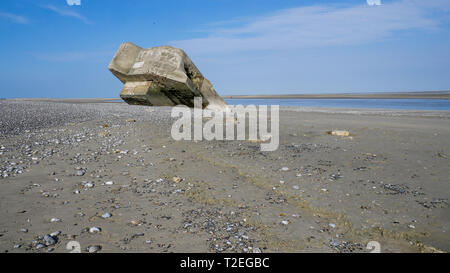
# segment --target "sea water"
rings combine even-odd
[[[393,109],[416,110],[446,110],[450,111],[450,100],[440,99],[225,99],[226,103],[232,105],[240,104],[241,105],[269,105],[292,106],[314,107],[335,108],[360,108],[383,109]]]

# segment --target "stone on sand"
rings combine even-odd
[[[330,132],[331,135],[336,136],[348,136],[350,135],[349,131],[343,130],[334,130]]]

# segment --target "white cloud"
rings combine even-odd
[[[410,30],[424,30],[437,29],[441,19],[436,12],[448,12],[450,8],[450,0],[429,0],[425,1],[413,0],[400,0],[380,5],[375,9],[365,4],[349,6],[337,5],[324,5],[304,6],[282,10],[272,14],[248,20],[242,20],[240,26],[232,25],[213,25],[212,29],[206,30],[206,37],[174,41],[170,44],[185,49],[188,53],[197,54],[203,54],[223,52],[266,50],[282,50],[309,47],[359,44],[382,40],[399,31]]]
[[[66,0],[67,4],[71,6],[75,5],[80,6],[81,4],[81,0]]]
[[[376,6],[382,5],[381,4],[381,0],[367,0],[367,4],[371,6],[377,5]]]
[[[24,24],[28,23],[28,19],[27,18],[23,16],[10,13],[6,12],[0,12],[0,17],[7,19],[15,23]]]
[[[80,14],[74,11],[69,10],[65,9],[61,9],[56,7],[52,5],[46,5],[48,6],[44,6],[44,8],[48,9],[62,16],[71,17],[75,18],[82,21],[87,24],[91,24],[91,23],[87,18]]]

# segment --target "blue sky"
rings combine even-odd
[[[450,90],[450,0],[361,0],[343,1],[309,0],[176,0],[39,0],[1,0],[0,5],[0,30],[2,38],[0,45],[0,97],[8,98],[21,97],[118,97],[122,84],[106,68],[121,42],[130,41],[142,47],[152,47],[166,44],[183,48],[221,95],[360,92]]]

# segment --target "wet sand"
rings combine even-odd
[[[170,135],[171,124],[170,108],[133,106],[122,103],[70,102],[6,100],[0,102],[0,252],[68,252],[65,245],[70,241],[79,241],[83,253],[90,246],[100,246],[102,252],[368,252],[366,246],[369,241],[379,241],[382,252],[450,252],[450,111],[409,111],[365,110],[280,107],[280,148],[273,152],[261,152],[259,144],[247,141],[174,141]],[[350,137],[337,137],[325,133],[333,129],[350,131]],[[44,236],[53,233],[53,241]]]

